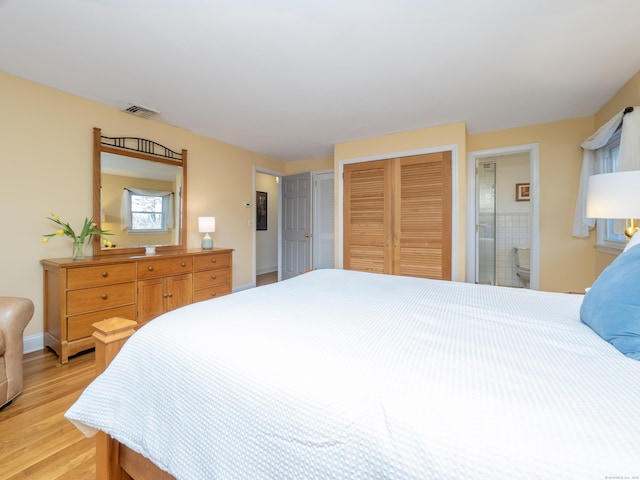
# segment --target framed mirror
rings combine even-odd
[[[101,228],[109,231],[112,235],[101,237],[93,236],[93,256],[120,254],[144,255],[146,247],[155,247],[157,252],[186,249],[186,227],[187,149],[177,152],[151,140],[132,137],[109,137],[102,135],[100,128],[94,128],[93,133],[93,220]]]

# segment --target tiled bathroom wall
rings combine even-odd
[[[529,212],[524,213],[498,213],[496,216],[496,276],[498,285],[517,287],[525,287],[524,283],[517,277],[513,252],[513,247],[528,247],[530,235],[530,223]]]

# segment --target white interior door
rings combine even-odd
[[[313,255],[312,264],[314,269],[333,268],[335,263],[335,235],[334,220],[335,216],[334,207],[334,174],[332,170],[329,172],[318,172],[314,173],[313,197],[313,232],[312,245]]]
[[[282,280],[294,277],[312,268],[312,226],[311,222],[312,216],[312,187],[311,172],[283,177],[282,182],[282,246],[283,250],[282,261]]]

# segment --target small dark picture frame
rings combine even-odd
[[[267,192],[256,191],[256,230],[267,230]]]
[[[516,196],[515,200],[518,201],[530,201],[530,184],[528,183],[516,183]]]

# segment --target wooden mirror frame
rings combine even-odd
[[[180,226],[179,244],[157,246],[156,252],[178,251],[186,249],[187,234],[186,230],[187,218],[187,150],[183,149],[179,153],[150,140],[132,137],[107,137],[102,135],[100,128],[93,128],[93,220],[100,228],[101,222],[101,153],[103,152],[182,167],[182,183],[180,203],[180,211],[176,212],[177,222]],[[126,247],[111,249],[102,249],[101,239],[100,235],[94,235],[92,241],[94,257],[109,255],[145,255],[145,247]]]

